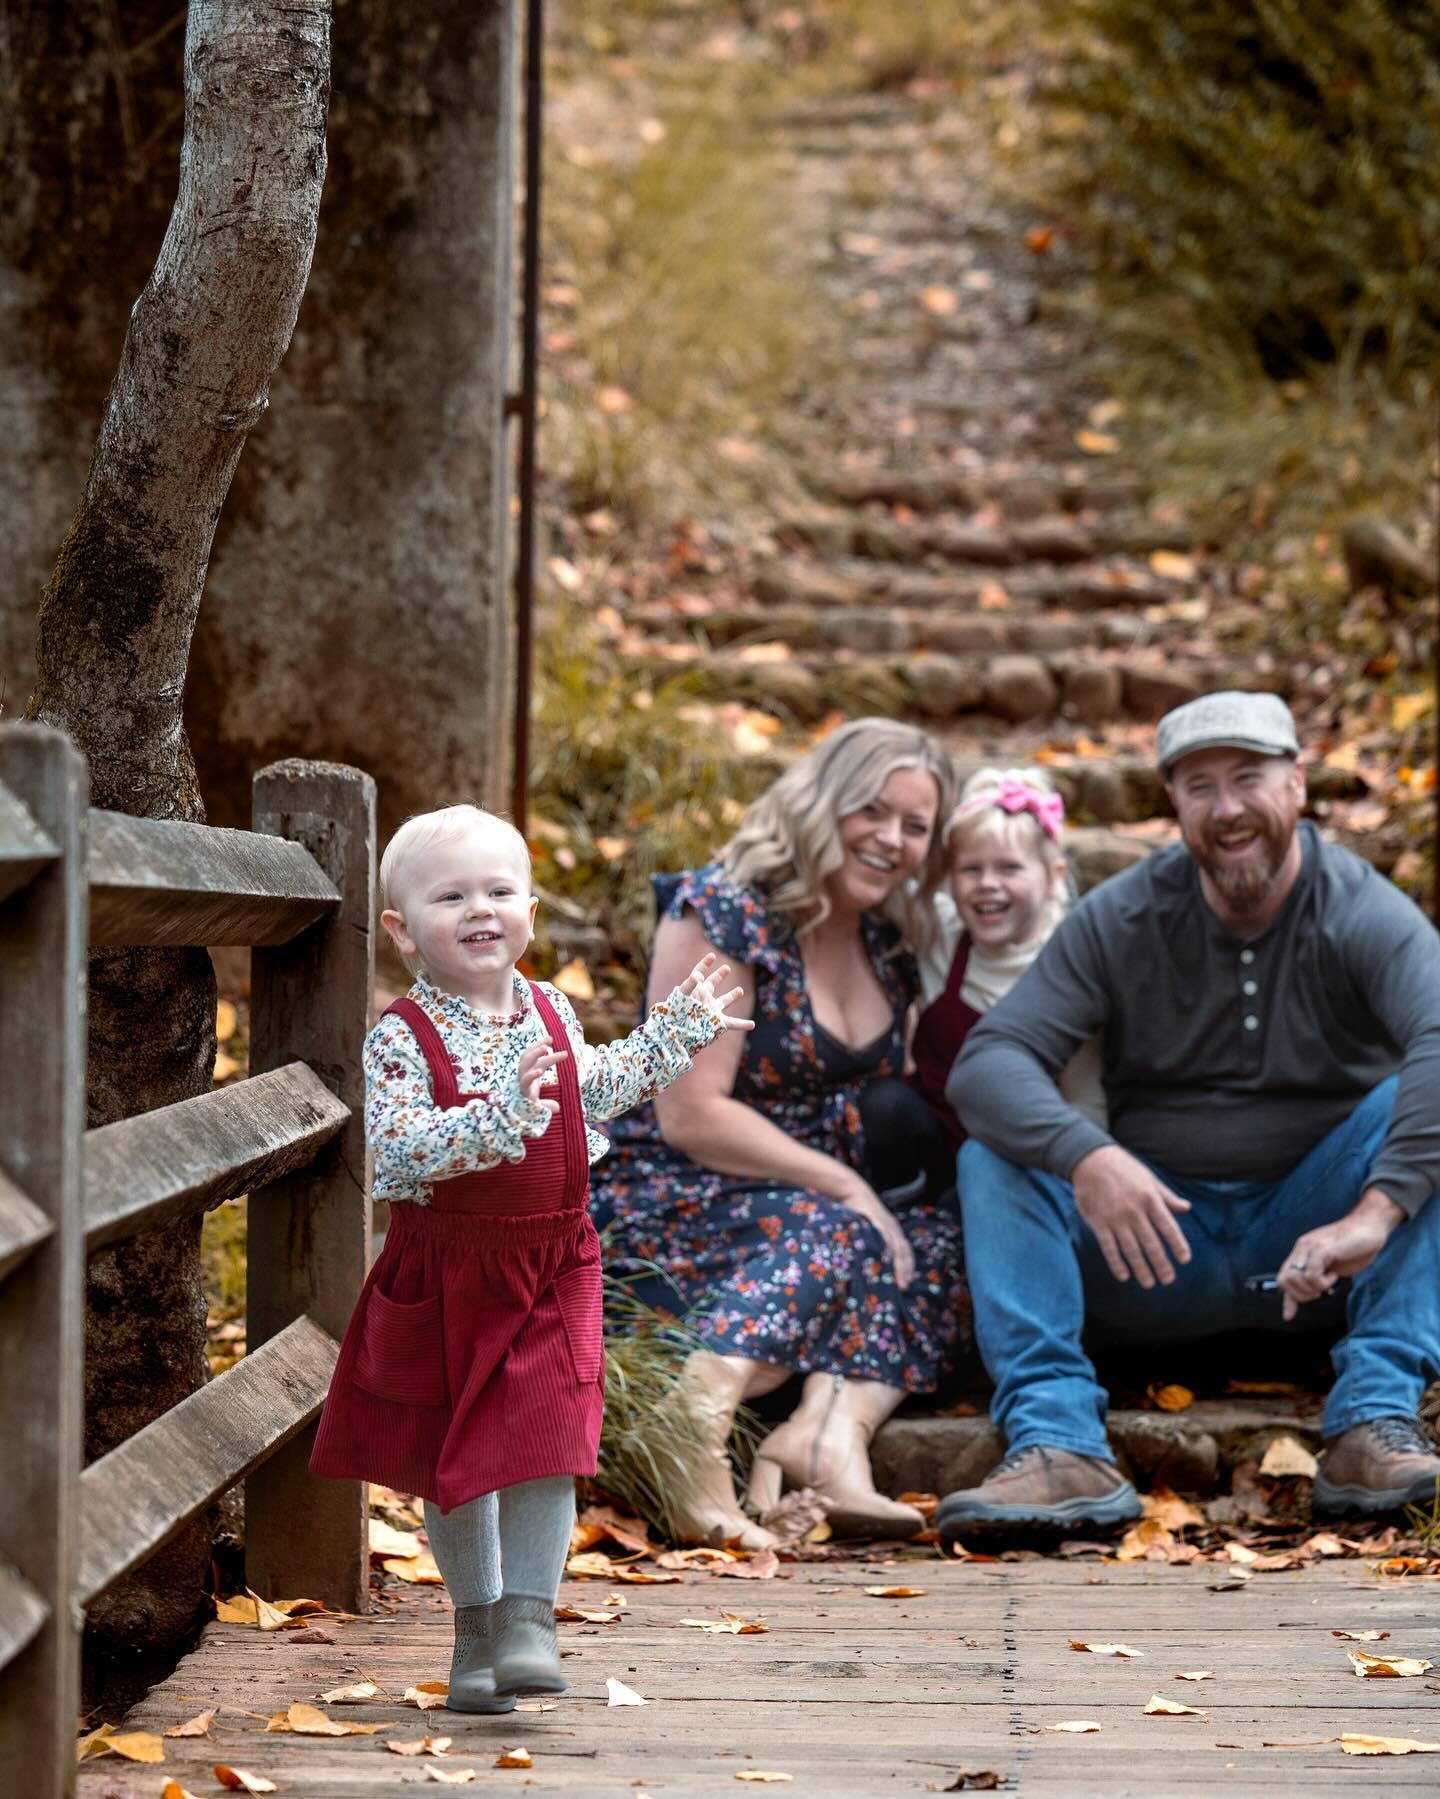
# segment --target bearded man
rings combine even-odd
[[[1105,1436],[1106,1395],[1082,1346],[1082,1333],[1136,1347],[1239,1328],[1325,1328],[1338,1335],[1314,1507],[1327,1514],[1382,1514],[1435,1496],[1440,1460],[1415,1417],[1425,1387],[1440,1371],[1440,1067],[1440,938],[1413,903],[1368,865],[1300,820],[1306,786],[1293,719],[1278,695],[1225,692],[1188,702],[1160,721],[1159,759],[1184,840],[1096,888],[1063,922],[1020,982],[972,1031],[946,1087],[971,1136],[959,1155],[959,1186],[978,1345],[996,1387],[992,1410],[1009,1452],[980,1486],[945,1497],[937,1519],[945,1543],[983,1531],[1103,1529],[1139,1516],[1138,1495],[1116,1466]],[[1079,1046],[1101,1031],[1109,1131],[1066,1105],[1055,1079]]]

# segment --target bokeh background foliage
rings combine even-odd
[[[1440,7],[1432,0],[1114,0],[1051,0],[1050,29],[1064,32],[1067,53],[1053,64],[1047,85],[1053,102],[1072,116],[1050,167],[1094,234],[1104,271],[1124,284],[1140,280],[1172,324],[1179,313],[1256,357],[1267,373],[1286,378],[1313,363],[1379,357],[1395,372],[1432,362],[1440,345]]]

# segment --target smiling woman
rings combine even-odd
[[[876,1493],[867,1454],[873,1432],[907,1393],[932,1391],[966,1334],[959,1234],[953,1218],[926,1203],[919,1155],[907,1166],[903,1155],[932,1127],[924,1104],[902,1083],[907,1019],[919,988],[913,952],[931,941],[941,853],[935,826],[953,802],[951,775],[939,747],[918,730],[872,718],[841,727],[795,764],[751,808],[712,864],[656,882],[660,915],[648,988],[650,1002],[668,990],[672,969],[710,950],[730,960],[755,1032],[702,1051],[685,1081],[612,1127],[613,1153],[596,1167],[592,1208],[609,1235],[611,1269],[651,1306],[687,1317],[706,1343],[685,1367],[680,1397],[708,1429],[707,1448],[669,1509],[683,1535],[760,1544],[775,1540],[739,1509],[725,1447],[737,1404],[801,1376],[799,1407],[759,1448],[749,1495],[762,1516],[789,1482],[816,1488],[839,1535],[908,1536],[922,1528],[921,1514]]]

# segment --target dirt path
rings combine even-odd
[[[431,1787],[425,1771],[476,1770],[475,1790],[535,1788],[609,1799],[736,1794],[762,1771],[789,1776],[776,1789],[818,1795],[956,1791],[959,1774],[993,1774],[992,1789],[1062,1799],[1343,1792],[1376,1796],[1434,1790],[1436,1760],[1425,1756],[1354,1758],[1340,1749],[1342,1731],[1440,1742],[1440,1682],[1419,1678],[1357,1680],[1336,1631],[1383,1630],[1386,1654],[1435,1654],[1434,1581],[1379,1579],[1357,1563],[1254,1578],[1225,1592],[1223,1569],[1025,1562],[975,1567],[912,1559],[850,1566],[800,1565],[769,1581],[720,1580],[694,1571],[675,1584],[624,1587],[620,1622],[561,1626],[573,1690],[550,1711],[483,1720],[384,1701],[322,1707],[334,1719],[384,1725],[378,1736],[331,1739],[266,1732],[267,1717],[364,1679],[397,1696],[415,1682],[445,1678],[451,1630],[446,1602],[425,1589],[386,1593],[371,1616],[325,1625],[334,1644],[308,1644],[239,1627],[211,1626],[197,1651],[132,1714],[127,1728],[159,1732],[218,1705],[208,1738],[168,1739],[165,1770],[101,1761],[81,1769],[79,1799],[153,1799],[168,1775],[201,1799],[217,1792],[216,1762],[264,1774],[295,1799],[355,1799]],[[683,1619],[721,1620],[722,1610],[767,1625],[763,1635],[706,1634]],[[605,1583],[569,1582],[561,1599],[581,1609],[615,1610]],[[384,1746],[425,1736],[452,1739],[441,1758],[400,1759]],[[1121,1643],[1140,1654],[1134,1659],[1075,1652],[1071,1641]],[[1199,1708],[1203,1716],[1145,1716],[1151,1695]],[[608,1677],[644,1697],[645,1707],[605,1705]],[[533,1768],[495,1770],[497,1757],[523,1743]],[[871,1597],[866,1587],[900,1584],[924,1590],[910,1599]],[[1100,1728],[1079,1736],[1053,1727],[1083,1719]]]

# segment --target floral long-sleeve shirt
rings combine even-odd
[[[503,1017],[482,1013],[419,977],[407,996],[426,1011],[455,1062],[460,1091],[474,1096],[459,1108],[441,1109],[435,1104],[429,1067],[415,1036],[399,1015],[382,1016],[367,1037],[362,1055],[366,1082],[366,1132],[374,1154],[374,1198],[429,1203],[431,1182],[524,1159],[526,1141],[542,1136],[553,1114],[522,1096],[516,1071],[524,1049],[548,1036],[523,976],[515,980],[516,1011]],[[609,1140],[592,1126],[646,1101],[691,1067],[693,1056],[725,1028],[719,1007],[675,991],[651,1009],[643,1025],[611,1045],[588,1045],[570,1002],[552,985],[542,984],[570,1039],[587,1125],[587,1146],[592,1164],[609,1148]]]

